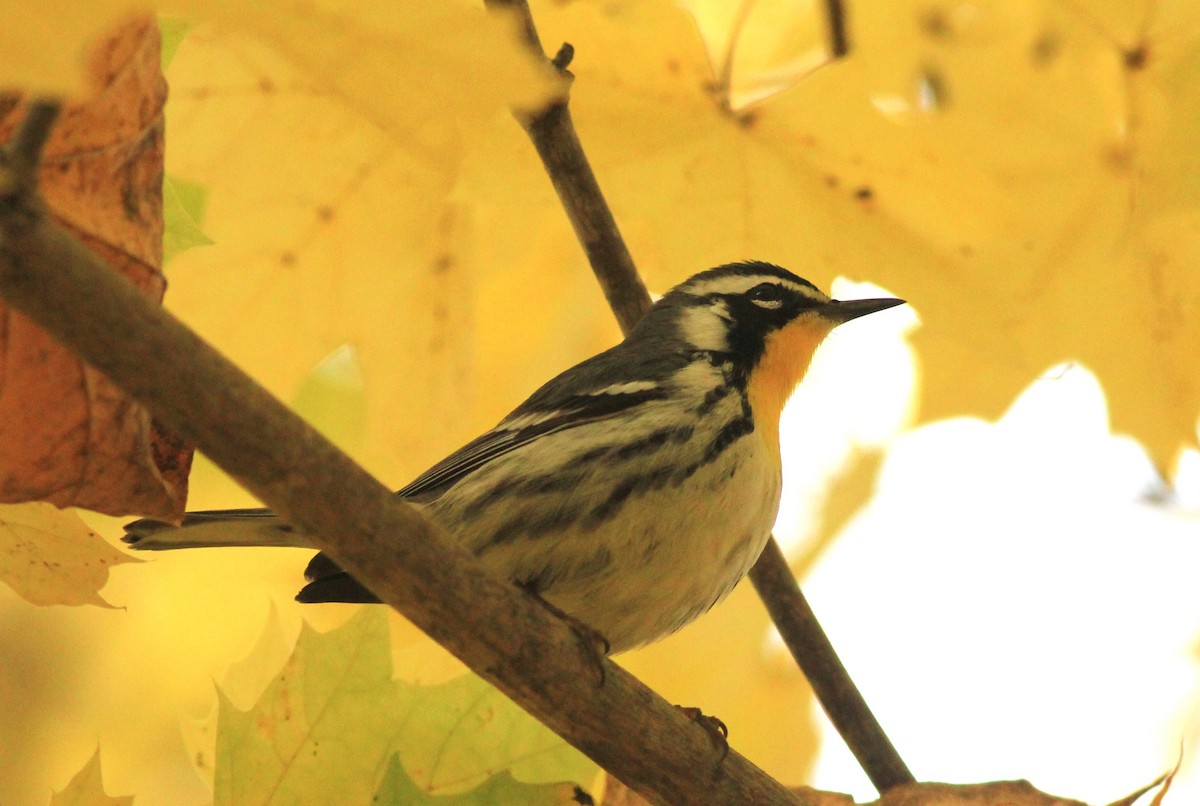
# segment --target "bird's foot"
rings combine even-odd
[[[709,735],[710,739],[720,754],[719,761],[723,761],[729,752],[728,738],[729,732],[727,727],[723,721],[717,717],[706,715],[698,708],[676,705],[688,718],[698,725]]]
[[[559,618],[566,622],[576,636],[585,659],[595,668],[598,676],[598,687],[602,687],[606,681],[606,670],[605,661],[611,649],[611,644],[603,634],[575,617],[563,611],[526,585],[521,585],[528,592],[544,607]]]

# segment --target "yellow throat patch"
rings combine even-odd
[[[766,445],[779,464],[779,419],[783,407],[807,372],[814,352],[835,325],[817,314],[803,314],[783,328],[768,335],[762,357],[757,366],[751,373],[747,389],[747,395],[754,417],[755,425]]]

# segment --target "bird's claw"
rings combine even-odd
[[[720,753],[719,761],[723,761],[729,753],[728,737],[729,733],[728,728],[722,720],[714,716],[705,715],[699,708],[676,705],[688,718],[704,730],[709,736],[714,746]]]

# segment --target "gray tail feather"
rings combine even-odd
[[[292,547],[314,548],[306,534],[294,529],[269,510],[261,509],[244,509],[218,510],[187,513],[179,526],[153,519],[143,519],[127,524],[123,541],[138,550],[168,550],[184,548],[246,546]]]
[[[282,521],[269,509],[235,509],[187,513],[179,526],[153,519],[143,519],[127,524],[123,541],[138,550],[169,550],[186,548],[249,546],[261,546],[315,548],[306,535]],[[296,597],[298,601],[308,603],[324,602],[379,603],[379,599],[324,554],[320,552],[311,559],[305,573],[308,583]]]

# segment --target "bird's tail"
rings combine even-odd
[[[234,509],[186,513],[180,526],[152,519],[143,519],[127,524],[123,541],[138,550],[168,550],[185,548],[254,546],[315,548],[307,535],[285,523],[269,509]]]

